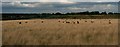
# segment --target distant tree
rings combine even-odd
[[[66,15],[69,15],[71,13],[66,13]]]
[[[41,15],[46,15],[46,13],[42,13]]]
[[[51,14],[54,15],[54,13]]]
[[[78,14],[77,13],[76,11],[76,13],[72,12],[69,14],[74,15]]]
[[[108,13],[105,12],[100,13],[106,15]]]
[[[115,14],[113,12],[109,12],[108,14]]]
[[[89,11],[85,11],[84,14],[89,15]]]
[[[98,12],[100,11],[93,11],[91,12],[90,13],[90,14],[95,15],[101,14]]]
[[[84,11],[86,12],[79,12],[78,14],[88,15],[89,13],[89,11]]]

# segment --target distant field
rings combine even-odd
[[[14,20],[2,21],[2,27],[3,27],[2,31],[3,35],[2,37],[3,45],[117,45],[118,43],[118,19],[34,19],[30,20]]]

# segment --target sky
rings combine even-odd
[[[2,2],[18,2],[16,1],[25,2],[67,2],[65,3],[69,2],[67,3],[76,2],[116,2],[120,1],[120,0],[2,0]]]
[[[72,12],[76,12],[91,11],[95,11],[104,12],[102,11],[111,12],[118,12],[118,1],[120,0],[108,0],[110,1],[106,0],[83,0],[85,1],[81,0],[3,0],[2,3],[2,12],[5,13],[54,13],[59,12],[63,13]]]

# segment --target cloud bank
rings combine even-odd
[[[2,12],[5,13],[53,13],[60,12],[64,13],[71,12],[76,12],[91,11],[97,11],[104,12],[102,11],[111,12],[118,12],[118,3],[116,2],[100,2],[102,3],[98,2],[78,2],[74,3],[70,2],[68,3],[54,2],[55,3],[51,2],[47,3],[49,2],[7,2],[5,3],[6,2],[2,3]]]
[[[14,2],[18,1],[23,2],[64,2],[68,3],[75,2],[116,2],[120,1],[120,0],[2,0],[2,2]]]

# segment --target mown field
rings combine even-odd
[[[2,34],[3,32],[2,38],[3,40],[2,41],[3,45],[117,45],[118,43],[118,19],[33,19],[29,20],[14,20],[2,21]]]

